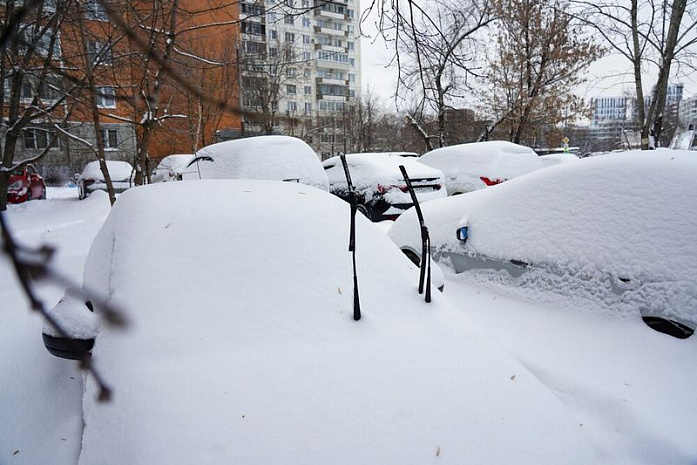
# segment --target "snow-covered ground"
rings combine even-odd
[[[680,340],[653,331],[632,315],[612,313],[605,307],[594,303],[591,296],[575,298],[536,288],[517,288],[491,276],[473,275],[450,276],[444,295],[471,321],[482,328],[493,341],[506,349],[556,395],[593,446],[599,464],[693,464],[697,462],[697,369],[697,337]],[[0,348],[3,352],[0,362],[0,464],[76,463],[80,448],[79,432],[83,429],[82,404],[83,377],[74,362],[56,361],[47,353],[41,341],[41,320],[30,311],[7,260],[0,257]],[[83,265],[91,244],[108,213],[109,203],[105,193],[97,192],[84,201],[77,201],[77,190],[73,188],[48,188],[48,199],[10,207],[7,217],[15,234],[25,243],[47,242],[57,246],[56,265],[75,281],[81,282]],[[62,295],[63,288],[41,285],[42,296],[50,308]],[[511,373],[510,383],[527,382],[525,374]],[[439,449],[433,454],[433,460],[447,459],[446,452]],[[514,463],[540,463],[530,457],[518,457]],[[531,426],[540,419],[530,418]],[[384,231],[390,223],[379,225]],[[538,412],[543,419],[549,413]],[[31,401],[38,394],[45,397]],[[538,437],[541,444],[548,438]],[[492,450],[492,457],[501,452]]]

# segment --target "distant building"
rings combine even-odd
[[[680,123],[686,127],[692,124],[693,126],[697,124],[697,96],[693,96],[689,98],[684,99],[680,102],[679,111],[679,119]]]
[[[600,125],[606,122],[626,121],[632,118],[635,110],[634,99],[626,96],[613,96],[609,97],[599,97],[591,100],[592,116],[591,126]]]

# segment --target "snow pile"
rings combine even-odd
[[[347,154],[346,158],[352,183],[357,191],[369,202],[373,196],[378,194],[378,185],[384,188],[382,195],[389,204],[412,204],[410,195],[406,189],[406,184],[399,167],[403,165],[414,186],[417,197],[420,202],[441,198],[447,195],[444,189],[435,190],[431,187],[421,189],[420,185],[429,186],[438,185],[445,186],[445,180],[442,172],[418,162],[415,158],[392,155],[388,153],[363,153],[359,154]],[[322,162],[333,191],[346,192],[348,188],[343,166],[339,157],[333,157]]]
[[[114,182],[121,181],[129,182],[133,173],[133,168],[130,163],[123,161],[106,160],[106,162],[110,177]],[[99,161],[92,161],[87,164],[83,170],[80,178],[87,180],[95,180],[104,182],[104,178],[99,165]]]
[[[579,276],[609,276],[615,278],[616,292],[631,291],[626,298],[636,299],[652,309],[660,308],[697,324],[697,242],[693,240],[697,225],[697,159],[692,152],[664,150],[648,152],[637,151],[585,159],[580,162],[551,167],[485,190],[424,205],[424,215],[429,226],[436,258],[452,252],[480,255],[506,262],[516,260],[544,266],[559,274],[572,272]],[[418,228],[413,212],[406,212],[390,230],[390,236],[398,245],[419,243]],[[468,241],[464,247],[454,235],[459,226],[468,226]],[[635,288],[638,282],[645,284],[639,289]]]
[[[198,179],[248,179],[290,181],[309,185],[328,191],[328,183],[316,153],[303,141],[294,137],[275,135],[253,137],[222,142],[205,147],[196,153],[196,158],[202,158],[183,173],[183,180]]]
[[[449,195],[474,191],[486,187],[485,182],[480,177],[503,181],[537,170],[544,167],[538,156],[532,149],[505,141],[489,141],[485,142],[470,143],[441,148],[428,152],[420,157],[419,161],[442,171],[445,175],[447,191]]]
[[[91,339],[96,337],[100,326],[100,322],[96,315],[89,310],[86,300],[80,295],[79,291],[74,291],[68,290],[64,296],[59,300],[57,305],[49,310],[48,314],[58,321],[65,334],[60,334],[55,327],[47,322],[44,323],[43,330],[44,333],[55,337],[67,337],[77,339]]]
[[[161,182],[176,181],[191,160],[195,156],[192,154],[177,154],[168,156],[161,160],[157,167],[153,178],[153,182]]]
[[[95,385],[88,379],[81,463],[323,463],[420,464],[436,460],[445,463],[595,463],[595,457],[576,421],[568,416],[555,397],[519,364],[434,293],[434,302],[426,304],[416,290],[418,271],[381,232],[361,216],[357,220],[357,258],[363,318],[358,322],[352,320],[351,254],[347,250],[350,207],[345,202],[311,187],[287,183],[212,180],[194,183],[158,184],[126,192],[118,200],[90,252],[85,269],[85,286],[108,293],[130,310],[131,329],[125,332],[104,327],[97,338],[93,356],[114,387],[114,403],[95,405]],[[218,199],[215,209],[205,203],[214,195]]]

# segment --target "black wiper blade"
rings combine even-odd
[[[353,312],[354,321],[360,320],[361,316],[360,304],[356,263],[355,234],[355,223],[357,208],[357,202],[348,166],[345,155],[341,152],[340,157],[347,182],[350,207],[350,216],[351,214],[350,224],[349,243],[348,250],[352,252],[353,270],[354,299]]]
[[[399,167],[408,189],[417,214],[418,219],[420,226],[422,245],[422,254],[420,266],[419,294],[424,293],[424,284],[425,286],[425,298],[426,302],[431,302],[431,277],[430,254],[430,241],[429,232],[423,217],[419,202],[410,179],[404,166],[400,165]]]

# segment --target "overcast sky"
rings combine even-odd
[[[396,89],[397,71],[393,68],[385,68],[393,54],[377,34],[372,21],[365,21],[363,25],[363,32],[369,34],[371,38],[367,37],[361,38],[361,56],[362,88],[364,93],[369,87],[382,100],[387,102]],[[588,81],[577,89],[577,93],[589,100],[594,97],[603,96],[607,97],[624,95],[628,92],[633,94],[633,81],[630,63],[621,57],[610,56],[600,60],[589,68]],[[673,82],[681,82],[685,85],[683,97],[691,97],[697,90],[697,73],[691,73],[690,77],[682,76],[670,80]],[[653,83],[652,76],[646,76],[644,88],[645,93],[649,92]]]

